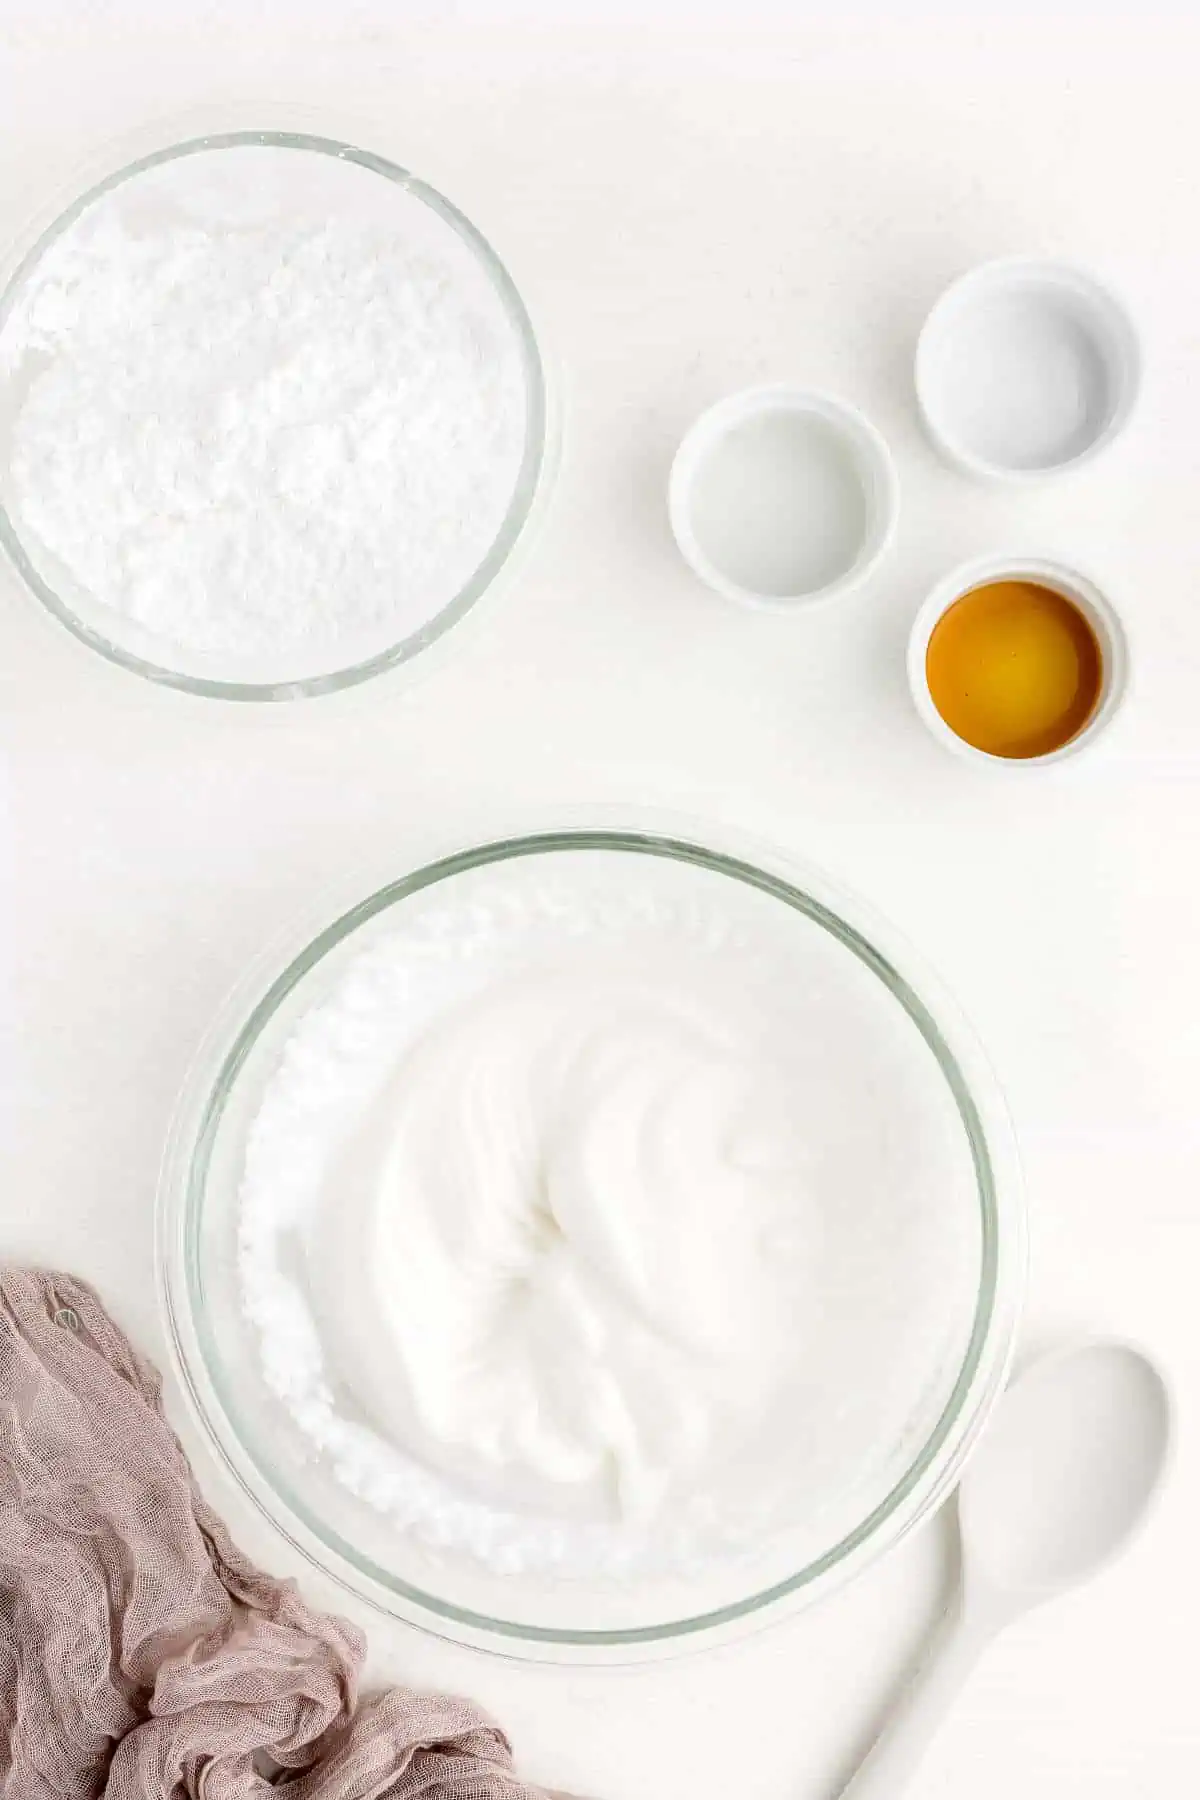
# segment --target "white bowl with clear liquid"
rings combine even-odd
[[[879,431],[849,402],[807,389],[779,384],[736,393],[713,406],[692,425],[679,446],[669,478],[669,516],[678,547],[695,574],[715,592],[743,604],[780,611],[844,595],[868,579],[892,541],[898,515],[898,481],[891,455]]]

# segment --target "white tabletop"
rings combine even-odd
[[[855,6],[839,26],[772,24],[752,6],[734,35],[709,5],[688,32],[638,20],[587,33],[538,23],[398,27],[378,8],[247,9],[237,29],[140,5],[134,25],[57,0],[0,31],[0,226],[7,235],[109,137],[214,100],[292,100],[435,182],[481,226],[515,270],[561,364],[567,438],[552,507],[530,563],[425,681],[364,691],[350,704],[239,712],[165,693],[98,666],[0,572],[0,787],[7,763],[15,817],[15,1079],[0,1194],[2,1254],[69,1266],[93,1280],[141,1345],[163,1354],[150,1255],[155,1168],[174,1097],[196,1040],[246,960],[318,883],[436,819],[449,827],[514,802],[650,802],[753,829],[824,865],[891,915],[956,990],[1007,1087],[1027,1167],[1034,1243],[1026,1347],[1093,1330],[1142,1338],[1176,1374],[1183,1430],[1176,1474],[1150,1534],[1094,1588],[1030,1618],[988,1655],[916,1786],[916,1800],[1113,1800],[1189,1791],[1200,1756],[1190,1625],[1197,1578],[1200,1207],[1197,1185],[1200,970],[1193,891],[1200,870],[1199,295],[1197,33],[1186,11],[1019,7],[1004,26],[940,15],[890,28]],[[529,1775],[611,1800],[824,1800],[934,1617],[950,1566],[947,1535],[933,1528],[821,1609],[717,1655],[631,1671],[546,1671],[483,1658],[369,1617],[373,1674],[471,1691],[507,1723]],[[976,259],[1016,251],[1079,256],[1117,279],[1142,323],[1149,357],[1144,407],[1126,439],[1084,476],[1026,493],[981,489],[939,465],[919,434],[909,381],[913,338],[925,309],[947,279]],[[902,519],[897,545],[862,596],[808,616],[753,616],[706,595],[673,552],[663,490],[671,449],[695,412],[727,389],[787,378],[844,393],[879,423],[901,467]],[[989,780],[936,747],[910,710],[901,665],[906,625],[927,587],[960,558],[1011,547],[1080,560],[1123,603],[1137,650],[1137,700],[1110,746],[1054,777]],[[195,1445],[203,1481],[249,1547],[278,1570],[294,1560]]]

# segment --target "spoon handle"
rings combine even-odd
[[[881,1732],[842,1793],[841,1800],[898,1800],[977,1660],[995,1630],[995,1623],[978,1614],[969,1616],[960,1593],[949,1610],[930,1647],[895,1702]]]

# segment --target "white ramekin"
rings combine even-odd
[[[1016,553],[987,556],[957,567],[938,583],[917,612],[909,637],[907,657],[908,683],[917,712],[936,739],[955,754],[978,765],[1019,773],[1061,763],[1091,746],[1110,726],[1128,696],[1130,680],[1130,657],[1125,625],[1109,597],[1093,579],[1055,560]],[[1068,742],[1043,756],[1011,758],[980,750],[957,735],[940,715],[930,692],[926,666],[928,646],[937,623],[956,601],[983,584],[1005,580],[1030,581],[1058,592],[1079,609],[1095,633],[1102,655],[1103,678],[1099,700],[1085,726]]]

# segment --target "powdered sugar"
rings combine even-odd
[[[469,245],[419,198],[357,163],[292,149],[244,146],[196,152],[134,176],[85,209],[42,256],[0,332],[0,361],[10,384],[6,499],[28,550],[51,588],[64,576],[110,617],[186,652],[285,678],[343,666],[418,632],[462,590],[496,540],[515,492],[525,446],[526,411],[519,335]]]

